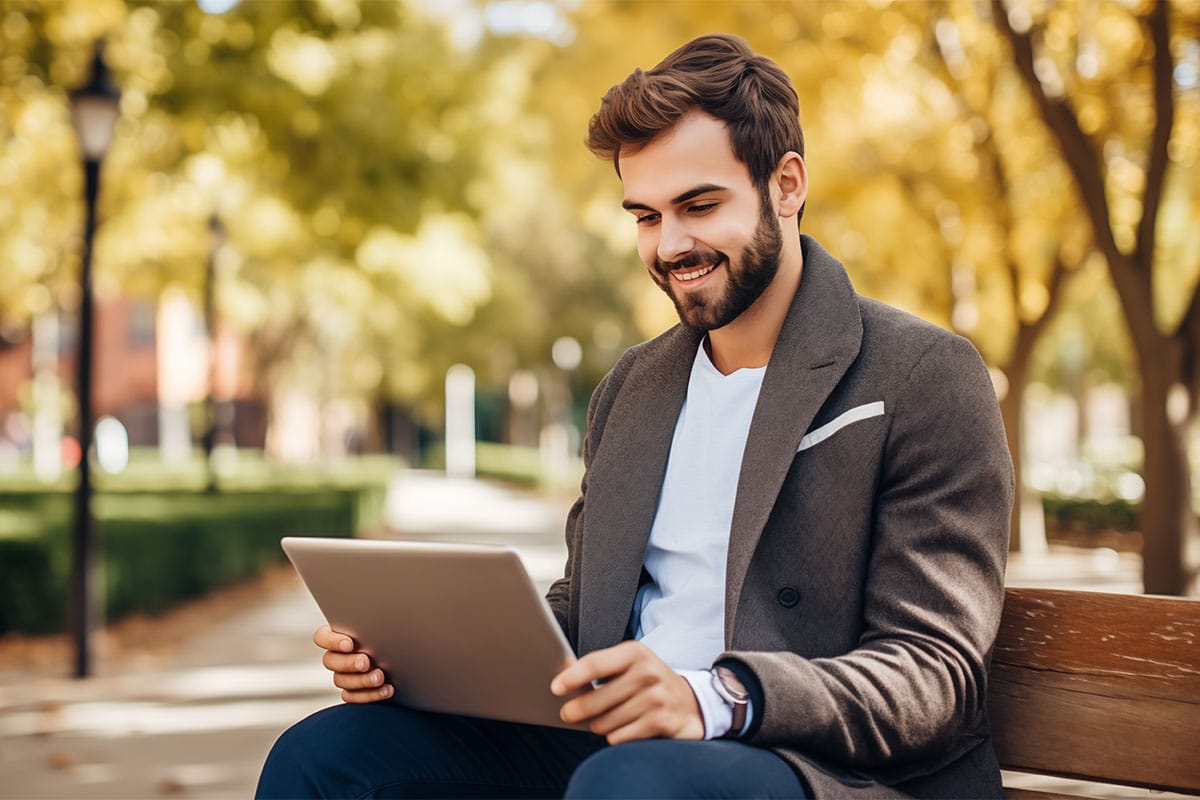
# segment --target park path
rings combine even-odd
[[[301,585],[288,574],[240,608],[194,630],[155,663],[124,656],[100,661],[96,677],[81,682],[66,677],[67,667],[40,670],[11,668],[0,671],[0,798],[39,800],[46,798],[243,798],[251,795],[264,756],[278,733],[293,721],[339,700],[309,638],[323,618]],[[559,574],[563,563],[562,526],[570,501],[482,481],[451,479],[436,473],[405,471],[396,476],[388,496],[387,526],[405,538],[505,543],[516,546],[535,580],[544,587]],[[1071,552],[1013,561],[1010,584],[1137,591],[1137,562],[1115,555]]]

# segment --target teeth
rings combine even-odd
[[[689,281],[703,276],[715,269],[715,265],[710,265],[694,271],[685,273],[675,273],[676,278],[682,281]]]

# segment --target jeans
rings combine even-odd
[[[633,798],[807,798],[806,785],[787,763],[770,751],[729,740],[699,742],[655,739],[608,746],[602,738],[588,733],[412,710],[388,702],[362,705],[343,704],[319,711],[285,731],[273,746],[261,773],[256,796],[262,798],[506,797]]]

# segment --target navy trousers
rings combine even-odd
[[[398,798],[403,797],[480,798],[566,797],[571,798],[807,798],[806,785],[785,761],[770,751],[729,740],[698,742],[657,739],[608,746],[602,738],[587,733],[416,711],[385,702],[363,705],[342,704],[319,711],[285,731],[272,748],[260,775],[257,798]]]

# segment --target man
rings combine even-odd
[[[554,678],[551,691],[564,696],[594,680],[601,686],[563,704],[562,719],[588,722],[591,734],[422,713],[373,702],[391,695],[382,675],[348,638],[322,628],[315,638],[348,704],[316,714],[281,737],[264,768],[261,794],[698,797],[703,796],[999,796],[1000,784],[985,713],[986,666],[1001,610],[1012,473],[989,375],[975,350],[961,338],[855,294],[840,263],[798,229],[808,190],[797,96],[783,71],[734,36],[704,36],[683,46],[647,74],[637,70],[607,94],[590,127],[589,148],[614,162],[638,230],[638,253],[678,311],[682,324],[627,352],[596,389],[589,406],[583,490],[567,521],[568,562],[547,599],[581,659]]]

